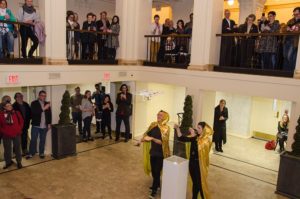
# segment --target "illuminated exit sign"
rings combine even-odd
[[[111,74],[108,72],[104,72],[103,77],[104,82],[105,81],[109,81],[111,77]]]
[[[9,73],[11,74],[7,74],[6,77],[6,83],[9,84],[19,84],[20,83],[20,79],[19,74],[13,73]]]

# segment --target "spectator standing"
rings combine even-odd
[[[261,52],[261,64],[263,69],[270,69],[274,70],[276,65],[277,59],[276,54],[278,50],[278,40],[277,36],[262,36],[259,43],[258,50],[260,54]],[[268,21],[265,21],[265,23],[261,24],[261,32],[264,33],[276,33],[280,31],[280,24],[278,20],[275,20],[276,14],[273,10],[268,13]]]
[[[160,48],[160,42],[161,38],[159,37],[153,37],[151,38],[150,51],[150,61],[153,62],[157,62],[158,52]],[[151,26],[151,35],[156,36],[162,35],[163,28],[161,24],[159,22],[160,18],[159,15],[155,15],[154,18],[154,22]]]
[[[102,107],[105,95],[105,93],[101,88],[101,83],[97,83],[99,84],[95,84],[95,92],[93,92],[92,97],[93,100],[95,100],[95,105],[96,105],[95,109],[96,125],[96,132],[94,133],[100,133],[101,127],[102,111]]]
[[[108,31],[107,32],[112,34],[109,34],[108,37],[106,46],[108,47],[108,59],[115,60],[116,56],[117,49],[119,46],[119,36],[120,30],[119,17],[115,15],[112,19],[112,22]]]
[[[189,17],[190,17],[190,21],[186,23],[185,28],[185,30],[186,34],[190,34],[191,35],[192,34],[193,22],[193,13],[191,13]]]
[[[0,59],[4,58],[4,50],[7,50],[7,56],[10,58],[14,58],[14,24],[0,23]],[[16,19],[11,10],[7,8],[7,1],[5,0],[0,0],[0,20],[7,21],[15,22],[17,20]],[[4,48],[4,43],[7,44],[6,48]]]
[[[253,67],[254,63],[253,62],[255,54],[255,46],[256,38],[258,37],[252,36],[244,36],[241,38],[240,49],[241,54],[240,57],[240,67],[244,67],[249,68]],[[246,23],[241,25],[239,28],[240,33],[247,33],[245,34],[252,33],[258,33],[258,29],[257,25],[254,24],[254,22],[256,18],[254,14],[251,14],[247,17],[246,22]]]
[[[47,94],[45,91],[41,91],[40,90],[38,99],[32,102],[31,105],[31,115],[32,121],[31,138],[29,150],[29,153],[26,158],[29,159],[33,157],[36,153],[37,151],[37,140],[39,137],[39,157],[42,159],[46,158],[44,153],[46,138],[48,130],[51,129],[52,117],[51,107],[49,102],[46,101]]]
[[[91,126],[92,118],[94,114],[94,108],[93,104],[91,100],[91,93],[88,89],[87,91],[85,91],[84,97],[82,100],[82,102],[80,108],[82,112],[82,116],[84,124],[83,131],[83,141],[86,142],[89,140],[89,141],[93,141],[94,140],[91,135]]]
[[[82,48],[82,59],[85,60],[90,59],[88,60],[93,60],[94,50],[94,45],[96,41],[96,34],[92,32],[95,31],[96,31],[96,24],[93,20],[93,13],[88,13],[87,15],[87,19],[83,24],[82,30],[88,31],[89,32],[84,32],[81,34]]]
[[[103,112],[102,116],[101,131],[103,135],[103,137],[101,138],[105,139],[106,127],[108,130],[108,134],[110,139],[112,139],[111,130],[111,112],[115,111],[109,95],[105,95],[105,96],[102,107]]]
[[[118,107],[117,106],[116,117],[116,141],[118,141],[120,136],[120,130],[122,121],[124,122],[125,126],[125,142],[128,142],[130,135],[130,126],[129,119],[132,113],[132,95],[133,94],[129,93],[128,85],[124,84],[120,87],[120,92],[117,96],[116,103]]]
[[[18,21],[26,24],[28,25],[21,25],[20,28],[20,33],[22,42],[21,46],[22,56],[24,58],[33,58],[33,55],[38,46],[39,42],[34,30],[34,24],[39,21],[40,21],[40,18],[37,12],[37,11],[33,5],[33,0],[25,0],[25,4],[19,9],[18,16]],[[27,50],[26,52],[28,42],[28,38],[30,38],[33,43],[33,44],[30,49],[27,57]]]
[[[219,65],[222,66],[233,66],[234,55],[235,49],[235,42],[234,37],[222,37],[221,40],[221,44],[220,61]],[[222,22],[222,34],[232,33],[236,32],[237,28],[237,26],[234,20],[231,20],[230,17],[231,14],[229,10],[225,10],[224,15],[226,16],[225,17]]]
[[[107,36],[105,33],[107,33],[110,27],[110,24],[107,18],[107,13],[108,12],[104,11],[100,13],[100,20],[96,22],[97,31],[104,33],[104,34],[99,34],[97,35],[98,47],[98,59],[100,60],[107,59],[107,49],[106,44],[107,40]]]
[[[299,39],[299,35],[295,35],[297,36],[286,36],[284,44],[284,50],[283,48],[284,56],[284,62],[283,69],[286,71],[294,71],[296,64],[296,60],[297,56]],[[296,32],[300,30],[300,7],[296,7],[293,11],[293,15],[294,17],[290,20],[288,21],[287,26],[287,32]]]
[[[82,95],[80,91],[80,87],[76,87],[75,89],[75,93],[71,96],[70,102],[72,111],[72,120],[75,125],[79,124],[78,125],[78,130],[80,135],[82,135],[82,112],[80,108],[81,103],[84,96]]]
[[[24,156],[28,154],[28,130],[30,126],[31,116],[31,109],[28,103],[24,101],[24,97],[22,93],[18,92],[17,92],[14,97],[15,101],[13,105],[13,109],[18,112],[21,113],[22,118],[24,122],[24,124],[22,130],[21,138],[22,154]]]
[[[227,141],[226,130],[226,122],[228,118],[228,110],[226,106],[226,101],[223,99],[222,99],[217,107],[215,107],[214,116],[214,124],[213,128],[214,132],[213,137],[213,142],[215,142],[215,150],[218,152],[223,152],[222,146],[222,142],[224,145]]]
[[[21,160],[22,160],[21,150],[20,145],[21,147],[21,140],[20,136],[22,132],[23,124],[23,119],[20,113],[20,112],[13,110],[12,104],[8,102],[7,101],[4,105],[3,103],[3,109],[0,113],[0,133],[3,138],[5,166],[2,168],[5,169],[9,168],[13,163],[12,158],[12,142],[13,144],[13,150],[16,156],[18,170],[22,168]]]

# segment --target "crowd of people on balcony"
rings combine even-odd
[[[6,0],[0,0],[0,59],[5,58],[14,58],[14,42],[20,32],[21,42],[21,54],[23,58],[34,58],[34,54],[40,42],[44,41],[45,34],[44,33],[44,27],[41,22],[39,15],[36,9],[33,5],[33,0],[25,0],[25,2],[18,12],[16,16],[13,13],[8,7],[8,4]],[[28,39],[32,40],[32,45],[27,53]],[[13,23],[18,22],[20,23]]]
[[[246,35],[244,36],[240,35],[222,36],[221,43],[221,52],[219,65],[222,66],[252,68],[257,68],[275,70],[294,71],[296,63],[297,51],[298,49],[299,35],[274,35],[263,34],[261,35]],[[276,19],[276,11],[269,11],[266,17],[264,13],[255,25],[256,16],[254,14],[250,14],[246,19],[244,23],[239,26],[234,21],[230,19],[230,10],[225,10],[224,17],[222,24],[222,34],[239,33],[244,33],[248,34],[255,33],[296,33],[300,31],[300,7],[296,7],[293,11],[293,18],[286,23],[288,24],[281,23]]]
[[[78,21],[78,14],[72,11],[68,11],[66,24],[67,30],[67,56],[69,60],[72,59],[95,60],[115,60],[117,48],[119,47],[119,38],[120,28],[119,17],[115,15],[110,22],[108,19],[106,10],[100,13],[100,18],[101,19],[97,20],[97,16],[93,13],[88,13],[86,17],[86,21],[84,21],[81,27]]]
[[[26,159],[31,159],[38,153],[41,159],[45,159],[45,145],[47,136],[47,132],[51,129],[52,119],[52,114],[50,102],[46,101],[47,93],[43,90],[38,93],[38,99],[33,101],[30,105],[24,101],[24,97],[22,93],[18,92],[14,95],[15,102],[13,104],[11,97],[7,95],[3,96],[0,105],[0,145],[3,141],[5,166],[5,170],[14,164],[12,157],[12,151],[14,152],[17,162],[16,164],[19,169],[22,168],[22,156],[26,156]],[[111,114],[114,110],[113,104],[109,95],[105,93],[105,87],[102,87],[101,84],[96,84],[94,93],[87,89],[84,94],[81,94],[80,87],[75,87],[75,92],[70,99],[72,118],[73,123],[78,126],[78,129],[81,140],[85,142],[94,140],[91,134],[91,126],[93,117],[95,117],[96,123],[96,134],[102,132],[102,139],[105,139],[107,134],[112,140]],[[116,134],[115,141],[119,141],[121,134],[121,125],[124,121],[125,129],[125,143],[131,138],[129,118],[132,114],[132,94],[130,93],[127,85],[123,84],[120,88],[120,91],[116,97],[116,103],[117,107],[116,112]],[[28,143],[28,132],[31,123],[31,137],[29,145]]]
[[[154,22],[151,26],[151,30],[150,34],[154,36],[150,38],[150,62],[167,63],[185,63],[189,62],[190,46],[191,43],[190,40],[192,32],[193,22],[193,13],[191,13],[189,22],[185,24],[182,19],[178,20],[176,24],[176,29],[174,26],[174,22],[168,18],[166,18],[164,24],[160,24],[160,16],[155,14],[154,18]]]

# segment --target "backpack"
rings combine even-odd
[[[35,23],[34,29],[35,33],[35,34],[37,37],[39,41],[39,43],[43,43],[41,44],[45,43],[46,37],[45,31],[45,27],[44,23],[40,21],[40,22]]]

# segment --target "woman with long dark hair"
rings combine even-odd
[[[222,146],[222,142],[224,145],[227,141],[226,130],[226,122],[228,118],[228,110],[226,107],[226,101],[223,99],[221,99],[218,106],[215,107],[214,116],[214,124],[213,128],[214,132],[215,132],[213,136],[213,140],[215,143],[215,150],[218,152],[223,152]]]
[[[193,199],[197,199],[200,193],[201,199],[207,199],[211,197],[208,190],[207,179],[209,163],[209,153],[211,148],[212,142],[210,137],[213,133],[212,129],[209,125],[204,122],[198,122],[197,129],[189,128],[190,136],[183,136],[180,129],[178,125],[174,126],[178,137],[178,141],[185,142],[190,146],[190,151],[188,151],[189,165],[189,170],[190,174],[193,184]]]
[[[118,35],[120,31],[119,18],[119,17],[115,15],[112,19],[112,22],[110,27],[108,31],[106,31],[113,34],[108,35],[107,45],[108,49],[108,58],[114,60],[115,60],[116,56],[116,52],[118,47],[119,47],[119,35]]]
[[[103,137],[101,138],[105,139],[105,134],[106,128],[108,129],[108,133],[111,140],[112,139],[111,130],[111,112],[113,112],[114,108],[109,95],[105,95],[102,107],[103,112],[102,113],[101,131],[103,135]]]
[[[84,123],[83,132],[83,141],[86,142],[89,140],[89,141],[93,141],[94,140],[91,135],[91,126],[92,118],[94,114],[94,108],[93,104],[91,100],[91,91],[87,90],[86,89],[84,96],[84,97],[82,100],[80,108],[82,112],[82,118]]]

